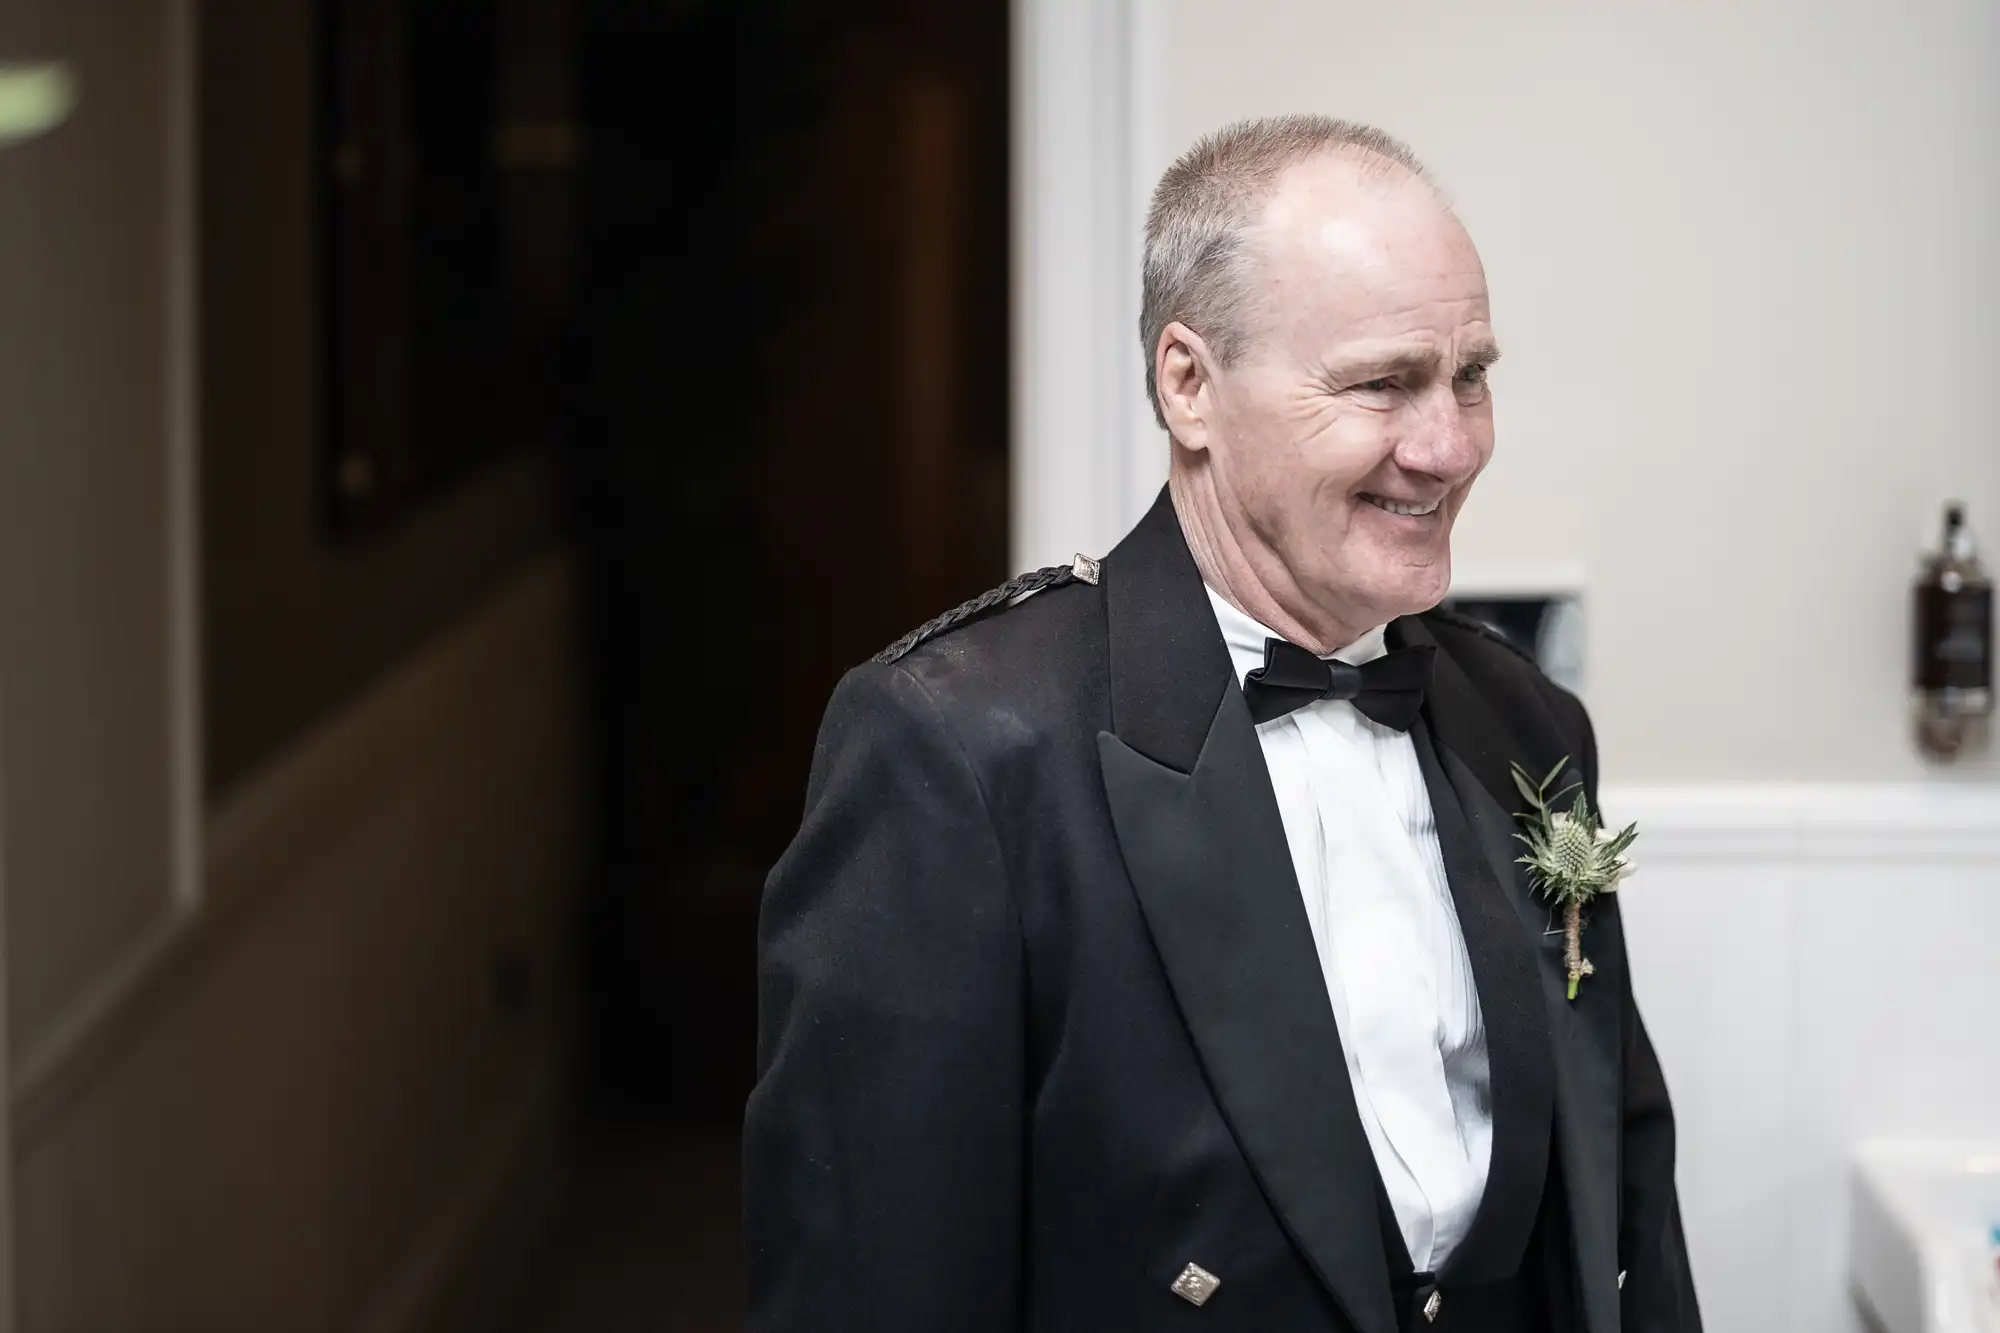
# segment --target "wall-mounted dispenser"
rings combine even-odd
[[[1913,682],[1916,692],[1916,736],[1924,752],[1939,759],[1950,759],[1983,741],[1993,707],[1992,680],[1993,632],[1992,584],[1980,562],[1962,503],[1954,502],[1946,506],[1943,537],[1938,550],[1927,555],[1914,591],[1915,628]]]

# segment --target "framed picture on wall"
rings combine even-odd
[[[551,442],[560,428],[560,391],[570,285],[570,194],[578,143],[570,111],[570,49],[563,0],[320,0],[317,60],[322,98],[317,128],[322,497],[331,533],[345,538],[391,527],[508,449]]]

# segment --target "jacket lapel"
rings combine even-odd
[[[1514,788],[1508,766],[1516,761],[1540,778],[1568,751],[1552,716],[1501,715],[1448,653],[1440,650],[1424,710],[1442,779],[1449,785],[1484,861],[1505,891],[1534,946],[1554,1061],[1556,1129],[1584,1327],[1592,1333],[1616,1333],[1619,1323],[1616,1250],[1619,1185],[1622,957],[1593,946],[1587,932],[1586,949],[1599,969],[1571,1003],[1567,998],[1561,939],[1551,907],[1531,889],[1525,869],[1518,864],[1517,822],[1511,812],[1525,805]],[[1392,626],[1392,643],[1438,643],[1420,619],[1404,618]]]
[[[1483,1021],[1491,1091],[1491,1155],[1484,1193],[1471,1227],[1452,1252],[1445,1271],[1449,1278],[1479,1282],[1501,1280],[1517,1273],[1543,1200],[1551,1138],[1555,1080],[1537,930],[1529,929],[1516,909],[1508,866],[1495,864],[1470,822],[1426,721],[1420,716],[1411,733],[1435,818],[1438,840],[1454,906],[1477,989]]]
[[[1167,976],[1224,1116],[1283,1226],[1361,1333],[1392,1333],[1395,1324],[1376,1196],[1376,1170],[1349,1084],[1343,1051],[1259,742],[1171,504],[1164,491],[1147,518],[1105,562],[1113,729],[1098,736],[1104,782],[1124,860]]]

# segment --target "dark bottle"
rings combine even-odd
[[[1943,539],[1938,550],[1928,557],[1914,591],[1915,629],[1913,680],[1916,691],[1918,741],[1927,754],[1943,759],[1953,758],[1981,738],[1993,708],[1992,679],[1993,614],[1991,581],[1980,563],[1962,505],[1955,502],[1946,507]]]

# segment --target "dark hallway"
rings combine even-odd
[[[573,1333],[630,1328],[727,1329],[742,1323],[735,1126],[753,1075],[755,910],[762,879],[795,828],[820,709],[840,674],[907,628],[1005,576],[1007,518],[1007,11],[1004,3],[717,3],[662,6],[582,0],[577,11],[579,120],[588,150],[581,169],[574,463],[578,531],[586,561],[599,765],[601,876],[587,913],[585,974],[591,1073],[570,1219],[550,1256],[557,1267],[541,1327]]]

